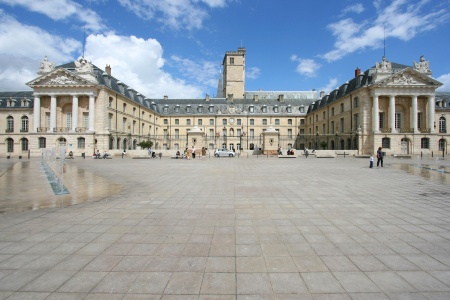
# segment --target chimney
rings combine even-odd
[[[209,102],[210,99],[209,94],[206,94],[206,99],[205,97],[206,102]]]
[[[163,99],[166,100],[168,100],[168,96],[166,95],[164,95]]]
[[[228,94],[227,100],[231,102],[233,102],[234,95],[232,94]]]
[[[360,75],[361,71],[358,67],[355,69],[355,77],[358,77]]]
[[[323,98],[325,95],[325,91],[321,91],[320,94],[320,96],[318,97]]]
[[[111,76],[111,69],[110,65],[107,64],[105,68],[106,73],[110,76]]]

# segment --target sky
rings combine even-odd
[[[207,93],[211,98],[216,95],[222,60],[226,51],[235,51],[240,47],[246,48],[246,68],[245,91],[309,91],[314,89],[328,93],[352,78],[357,67],[363,71],[380,62],[384,54],[389,61],[411,66],[423,55],[430,63],[433,78],[444,84],[438,91],[450,91],[450,0],[360,0],[232,0],[0,0],[0,91],[20,91],[29,89],[25,84],[38,77],[36,72],[45,56],[57,65],[68,63],[83,56],[102,70],[107,64],[111,66],[113,76],[149,98],[203,98]]]

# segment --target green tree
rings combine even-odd
[[[153,142],[149,140],[145,141],[145,140],[137,144],[139,146],[143,149],[147,148],[148,149],[152,147],[153,146]]]
[[[326,141],[322,141],[320,144],[320,145],[324,151],[327,147],[327,142]]]

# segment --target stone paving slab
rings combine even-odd
[[[417,160],[385,159],[385,167],[369,169],[367,159],[337,157],[325,160],[312,157],[289,160],[260,156],[256,157],[217,158],[188,160],[134,160],[130,158],[107,160],[74,159],[67,162],[64,179],[71,195],[54,195],[41,171],[38,159],[0,161],[0,299],[450,299],[450,174],[444,172],[450,165],[449,161],[421,160],[419,169]]]

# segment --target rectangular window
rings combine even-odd
[[[326,128],[325,124],[322,124],[322,134],[325,134],[326,132]]]
[[[254,112],[254,106],[250,106],[249,108],[249,112],[252,113]]]
[[[89,124],[88,126],[89,122],[89,113],[85,112],[84,114],[83,112],[83,126],[84,128],[88,128]]]
[[[175,119],[174,123],[175,121],[175,125],[179,125],[179,119]]]
[[[342,103],[340,104],[341,112],[342,114],[344,111],[344,103]]]
[[[46,148],[46,138],[42,137],[40,137],[39,140],[39,148]]]
[[[28,151],[28,139],[24,138],[21,140],[22,151]]]
[[[175,139],[179,139],[179,129],[175,129]]]
[[[353,130],[357,130],[359,126],[358,121],[359,123],[359,118],[358,114],[354,114]]]
[[[280,119],[275,119],[275,125],[280,125]]]
[[[127,119],[125,118],[123,118],[122,127],[122,131],[126,131],[126,123]]]
[[[132,131],[133,135],[135,133],[136,123],[135,119],[134,121],[133,119]]]
[[[354,100],[354,108],[357,108],[359,105],[359,99],[356,97]]]
[[[304,125],[305,123],[305,119],[301,119],[300,121],[300,125]]]
[[[304,113],[305,111],[305,110],[304,106],[301,106],[300,109],[300,113]]]
[[[126,103],[123,103],[123,112],[126,112]]]
[[[66,116],[66,127],[68,128],[72,128],[72,113],[67,113]]]
[[[214,119],[209,119],[209,125],[213,126],[214,124]]]
[[[227,125],[227,119],[223,119],[222,121],[222,125]]]
[[[191,120],[190,119],[186,119],[186,125],[189,126],[191,125]]]
[[[417,115],[417,128],[420,130],[422,126],[421,127],[422,121],[421,123],[422,118],[422,114],[420,111]]]
[[[202,124],[202,119],[198,119],[198,125],[201,126]]]
[[[80,149],[85,149],[85,138],[78,138],[77,141],[77,148]]]
[[[421,148],[424,149],[429,149],[429,138],[422,138],[421,141]]]
[[[137,107],[133,107],[133,116],[135,116],[136,108]]]
[[[401,119],[401,113],[395,113],[395,128],[397,129],[401,129],[402,124]]]
[[[23,118],[22,116],[22,127],[21,132],[28,132],[29,126],[28,117],[24,116]]]
[[[267,119],[263,119],[262,121],[262,125],[267,125]]]
[[[331,110],[331,116],[334,116],[335,115],[334,111],[334,107],[332,107]]]
[[[331,121],[330,125],[331,129],[331,132],[329,133],[334,134],[335,132],[335,125],[334,121]]]
[[[379,113],[379,129],[384,129],[385,122],[384,118],[385,116],[384,112],[380,112],[382,113]]]
[[[112,126],[113,117],[113,114],[109,113],[108,118],[108,128],[110,129],[114,128]]]
[[[214,129],[209,129],[209,136],[210,138],[214,137]]]
[[[382,148],[389,149],[390,149],[390,138],[388,138],[386,137],[382,139]]]
[[[344,118],[341,118],[340,121],[340,128],[341,132],[345,132],[345,126],[344,128],[345,123],[344,122]]]
[[[292,129],[288,129],[288,138],[291,139],[292,139]]]
[[[250,129],[250,138],[253,139],[254,137],[254,129]]]
[[[163,129],[163,135],[164,139],[167,139],[168,135],[168,130],[167,129]]]
[[[238,126],[243,125],[241,123],[241,119],[237,119],[237,125],[240,125]]]
[[[241,133],[241,129],[237,129],[237,136],[240,137],[242,132]]]
[[[254,125],[254,119],[250,119],[250,125]]]
[[[292,125],[293,123],[292,124],[292,119],[288,119],[288,125]]]
[[[230,57],[230,65],[234,65],[234,57]]]
[[[164,125],[168,125],[168,119],[163,119],[163,123]]]
[[[112,97],[109,97],[109,107],[111,108],[112,107],[113,99]]]
[[[324,110],[323,115],[323,120],[327,119],[326,118],[326,112]]]

